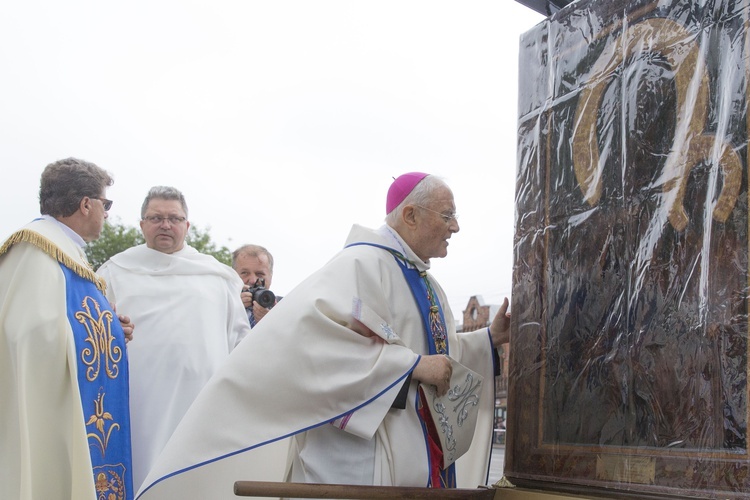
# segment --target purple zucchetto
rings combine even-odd
[[[419,182],[429,174],[418,172],[411,172],[402,175],[395,179],[388,190],[386,205],[386,214],[388,214],[394,209],[409,195]]]

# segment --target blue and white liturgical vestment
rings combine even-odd
[[[120,322],[104,295],[105,283],[90,268],[81,247],[82,240],[59,222],[49,217],[34,221],[12,235],[0,245],[0,448],[0,498],[60,500],[129,500],[133,498],[130,433],[128,363],[124,335]]]
[[[347,239],[348,246],[284,297],[245,338],[200,393],[183,418],[138,493],[139,500],[233,498],[232,485],[238,480],[313,482],[427,487],[443,480],[434,476],[433,459],[417,408],[419,382],[409,376],[423,355],[450,347],[450,357],[488,380],[493,380],[493,346],[486,328],[471,332],[457,332],[445,293],[429,273],[429,263],[422,261],[393,230],[385,226],[377,231],[355,225]],[[454,485],[449,473],[447,486],[474,487],[485,482],[491,445],[494,396],[492,383],[483,384],[478,397],[477,418],[470,447],[456,462]],[[419,288],[416,297],[391,249],[415,264]],[[425,298],[430,313],[423,318],[419,301]],[[394,405],[405,387],[404,407]],[[427,295],[434,294],[434,305]]]
[[[128,369],[124,336],[119,320],[100,290],[90,281],[79,276],[62,264],[60,265],[66,278],[66,287],[69,321],[74,334],[77,356],[78,387],[80,392],[96,490],[100,498],[110,498],[110,493],[117,499],[133,499],[128,392]]]

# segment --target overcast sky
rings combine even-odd
[[[0,239],[37,216],[39,175],[46,164],[71,155],[91,161],[113,173],[116,181],[107,196],[115,202],[110,214],[125,224],[137,226],[141,202],[151,185],[173,185],[186,194],[192,224],[209,231],[216,242],[233,249],[246,242],[265,245],[277,260],[272,289],[281,296],[325,263],[342,246],[353,222],[376,228],[383,223],[386,191],[393,177],[409,171],[423,171],[443,176],[454,190],[461,231],[451,239],[448,258],[433,260],[433,272],[448,294],[454,316],[459,317],[472,294],[494,304],[510,295],[516,159],[518,37],[544,18],[512,0],[453,1],[367,0],[325,1],[244,0],[85,2],[5,1],[0,18],[0,162],[3,187],[0,193]]]

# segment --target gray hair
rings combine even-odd
[[[397,207],[387,214],[385,221],[389,226],[393,227],[397,222],[403,208],[407,205],[419,205],[423,206],[427,205],[437,189],[446,186],[445,182],[441,177],[433,175],[428,175],[423,178]]]
[[[245,244],[235,250],[232,255],[232,268],[236,270],[236,262],[240,255],[245,255],[258,258],[262,255],[266,255],[269,262],[269,269],[273,274],[274,259],[270,252],[265,248],[263,246],[251,244]]]
[[[149,191],[141,207],[141,218],[144,219],[150,201],[154,199],[171,200],[179,201],[187,218],[188,210],[185,198],[182,192],[173,187],[167,186],[154,186]]]
[[[87,196],[93,198],[101,196],[106,187],[111,186],[114,182],[112,175],[108,172],[94,164],[86,161],[74,158],[67,158],[52,163],[46,166],[41,176],[39,194],[40,214],[56,217],[67,217],[72,215],[78,210],[81,200]]]

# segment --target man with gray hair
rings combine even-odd
[[[276,296],[270,291],[272,284],[274,259],[270,252],[261,245],[247,244],[235,250],[232,255],[232,266],[242,280],[245,286],[241,295],[242,302],[246,309],[251,328],[255,326],[270,310],[280,298]]]
[[[128,398],[128,363],[125,343],[132,336],[133,326],[126,316],[117,317],[104,295],[105,283],[91,269],[83,249],[87,243],[98,239],[113,202],[106,198],[106,189],[113,184],[112,175],[94,164],[73,157],[48,164],[41,176],[39,199],[41,216],[14,233],[0,247],[0,448],[0,499],[95,500],[99,498],[133,499]]]
[[[188,220],[188,208],[183,194],[173,187],[155,186],[149,191],[142,206],[140,226],[146,242],[117,254],[104,263],[98,271],[108,284],[107,296],[118,305],[119,310],[130,314],[142,334],[130,349],[131,416],[133,424],[133,448],[134,486],[138,488],[182,417],[203,386],[250,330],[240,294],[243,285],[235,271],[208,255],[202,254],[185,243],[190,224]]]
[[[496,348],[509,340],[510,320],[507,298],[489,327],[471,332],[457,332],[445,293],[429,271],[431,259],[446,257],[450,238],[460,230],[452,191],[441,178],[413,171],[396,178],[386,195],[386,224],[377,230],[354,225],[343,250],[289,293],[234,352],[201,393],[177,429],[141,489],[142,500],[169,498],[193,499],[230,497],[230,478],[245,480],[442,488],[471,487],[484,483],[490,454],[494,404],[493,376],[496,365]],[[290,487],[279,496],[297,496]]]

